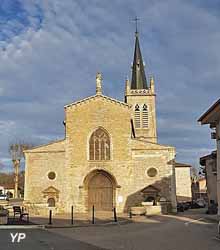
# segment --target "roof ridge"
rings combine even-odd
[[[51,144],[60,142],[65,140],[65,137],[64,139],[54,140],[49,142],[45,144],[41,144],[26,150],[23,151],[26,152],[30,151],[34,149],[36,149],[40,147],[51,145]]]
[[[167,147],[174,148],[176,147],[170,145],[157,143],[145,140],[142,140],[138,138],[132,138],[132,140],[136,140],[144,143],[150,143],[156,145]]]

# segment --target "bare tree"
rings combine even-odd
[[[30,144],[22,142],[17,142],[15,143],[11,143],[9,146],[9,153],[10,153],[14,168],[14,186],[15,184],[14,198],[18,198],[18,192],[19,172],[21,159],[24,158],[24,150],[26,150],[34,146],[32,145],[34,144]]]

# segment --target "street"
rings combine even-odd
[[[220,240],[216,239],[217,233],[217,226],[216,222],[209,221],[203,218],[203,214],[188,213],[184,213],[177,216],[156,216],[149,218],[141,217],[137,217],[134,223],[130,223],[125,225],[98,226],[94,227],[62,228],[57,228],[46,230],[33,229],[31,230],[1,230],[0,235],[1,242],[0,249],[5,250],[11,249],[34,250],[45,250],[47,249],[54,250],[95,249],[111,249],[142,250],[148,249],[157,250],[220,250]],[[11,239],[10,232],[18,232],[27,232],[26,239],[19,243],[11,243]]]
[[[101,250],[102,248],[90,245],[90,244],[78,241],[64,236],[60,236],[55,233],[52,233],[48,231],[39,229],[33,229],[27,230],[29,229],[15,230],[16,229],[11,230],[7,229],[8,230],[0,230],[0,250],[9,250],[13,249],[20,250],[68,250],[72,249],[87,250]],[[26,238],[17,243],[17,237],[14,242],[13,244],[11,234],[11,232],[14,236],[17,232],[20,233],[24,233],[26,234]]]

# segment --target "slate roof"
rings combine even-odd
[[[131,85],[131,89],[148,89],[146,77],[144,67],[144,65],[140,48],[139,40],[138,36],[138,32],[136,32],[135,35],[135,46],[133,63],[132,70],[132,76]]]

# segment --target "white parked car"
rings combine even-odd
[[[205,206],[206,208],[206,203],[204,199],[200,198],[201,199],[197,199],[196,202],[199,206],[204,208]]]
[[[8,200],[8,199],[7,195],[3,194],[0,195],[0,200]]]

